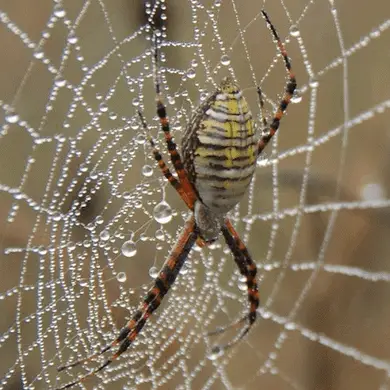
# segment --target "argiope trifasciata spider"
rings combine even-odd
[[[148,318],[158,307],[175,280],[191,249],[196,241],[199,246],[206,245],[216,240],[221,232],[233,255],[240,272],[245,277],[248,290],[249,313],[234,324],[248,320],[247,324],[233,341],[213,349],[218,351],[229,348],[242,338],[250,329],[256,319],[256,311],[259,305],[259,297],[256,279],[256,266],[245,246],[226,215],[240,200],[245,192],[254,174],[257,158],[277,131],[281,119],[296,88],[296,83],[285,48],[265,11],[261,12],[272,32],[284,60],[289,79],[282,99],[269,127],[264,115],[264,103],[259,87],[258,92],[263,120],[264,130],[259,140],[255,140],[255,128],[251,113],[242,92],[236,82],[230,78],[223,79],[216,91],[196,110],[185,130],[182,141],[182,157],[178,152],[170,132],[170,127],[160,90],[158,70],[158,51],[156,43],[154,50],[157,112],[170,156],[177,177],[173,176],[163,159],[152,138],[148,135],[154,157],[165,177],[178,193],[192,213],[185,226],[177,242],[154,282],[153,286],[146,295],[137,311],[122,329],[115,340],[98,353],[70,364],[59,367],[59,371],[80,365],[101,355],[119,344],[118,350],[113,354],[99,367],[75,381],[60,388],[64,389],[72,386],[99,372],[128,349],[144,326]],[[139,113],[144,129],[148,133],[146,123],[140,111]],[[217,329],[214,333],[221,333],[229,327]]]

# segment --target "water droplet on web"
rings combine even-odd
[[[99,236],[102,241],[107,241],[109,240],[110,236],[109,232],[106,230],[102,230],[104,231],[101,231]]]
[[[104,218],[101,216],[97,216],[95,219],[95,223],[99,225],[103,224],[104,222]]]
[[[99,108],[100,112],[106,112],[108,111],[108,107],[106,103],[101,103]]]
[[[73,45],[77,43],[78,41],[78,39],[74,32],[71,32],[68,37],[68,42]]]
[[[212,361],[216,360],[217,359],[224,354],[224,350],[219,347],[220,346],[214,346],[211,351],[207,356],[208,359]]]
[[[292,322],[288,322],[285,324],[285,328],[288,330],[295,330],[296,328],[296,324],[295,324]]]
[[[146,141],[146,136],[143,134],[138,134],[135,138],[136,143],[141,145],[145,143]]]
[[[66,12],[62,6],[61,4],[56,4],[54,7],[54,15],[58,18],[64,18],[66,14]]]
[[[52,219],[57,222],[61,220],[62,216],[61,213],[55,212],[54,214],[53,212]]]
[[[134,98],[132,101],[132,105],[135,107],[137,107],[141,104],[140,103],[138,98]]]
[[[157,229],[159,230],[156,230],[155,234],[155,238],[159,240],[163,241],[165,237],[164,232],[162,229]]]
[[[247,290],[247,286],[246,283],[238,283],[238,289],[241,291],[245,291]]]
[[[6,122],[10,123],[11,124],[17,123],[19,120],[19,115],[18,115],[12,111],[8,113],[7,114],[5,117]]]
[[[195,78],[196,74],[195,70],[192,68],[190,68],[187,72],[187,77],[191,79]]]
[[[154,218],[158,223],[165,224],[171,221],[172,219],[172,210],[170,206],[167,202],[163,201],[161,202],[155,206],[153,212]]]
[[[66,84],[66,80],[62,78],[57,79],[55,80],[55,84],[57,87],[61,87],[60,88],[65,86]]]
[[[317,88],[319,86],[319,82],[317,78],[315,76],[311,76],[309,82],[309,86],[312,88]]]
[[[121,283],[123,283],[127,280],[127,276],[125,272],[119,272],[116,276],[117,281]]]
[[[149,270],[149,273],[150,277],[154,279],[157,278],[159,272],[157,268],[153,266],[153,268],[152,266]]]
[[[295,103],[294,104],[298,103],[302,101],[302,97],[299,90],[295,90],[293,96],[291,98],[291,103]]]
[[[119,283],[123,283],[126,282],[127,278],[126,272],[118,272],[116,275],[116,279]]]
[[[134,242],[130,240],[125,242],[124,242],[121,248],[121,250],[122,254],[126,257],[134,257],[137,252],[136,246]]]
[[[153,168],[149,165],[144,165],[142,168],[142,172],[143,176],[148,177],[152,176],[153,174]]]
[[[40,246],[38,249],[38,253],[41,255],[43,255],[47,254],[47,248],[43,246]]]
[[[201,102],[205,101],[208,97],[208,94],[206,92],[202,92],[200,95],[200,100]]]
[[[144,233],[141,233],[141,235],[139,237],[141,241],[146,241],[148,240],[148,236]]]
[[[42,51],[37,51],[33,54],[36,59],[42,59],[44,56],[44,52]]]
[[[247,278],[246,277],[245,275],[240,275],[238,279],[240,283],[246,283]]]
[[[220,61],[222,65],[226,66],[230,65],[230,63],[231,61],[229,56],[225,54],[223,56],[222,54]]]
[[[293,24],[292,26],[291,24],[290,31],[290,35],[294,37],[296,37],[300,36],[300,31],[297,26]]]

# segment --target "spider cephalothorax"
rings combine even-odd
[[[116,339],[99,353],[73,363],[59,367],[59,371],[76,366],[82,363],[93,359],[118,345],[118,350],[113,354],[99,367],[75,381],[60,388],[64,389],[82,381],[100,371],[121,355],[132,343],[142,329],[150,315],[157,309],[165,295],[174,282],[191,249],[196,242],[201,245],[215,241],[221,232],[232,253],[236,264],[240,272],[246,279],[249,308],[249,313],[235,323],[248,322],[236,337],[228,343],[214,348],[219,351],[229,348],[241,339],[249,330],[255,321],[259,304],[259,297],[256,279],[256,266],[245,246],[226,215],[241,199],[251,181],[256,165],[256,159],[278,129],[280,120],[290,101],[296,87],[296,83],[286,51],[266,13],[261,11],[277,43],[284,60],[289,80],[283,97],[269,127],[263,113],[264,104],[259,87],[258,91],[263,120],[264,129],[259,139],[256,139],[255,128],[251,113],[242,92],[236,82],[230,78],[223,79],[216,91],[195,111],[183,135],[181,157],[172,138],[164,103],[160,94],[157,43],[155,47],[155,77],[157,97],[157,113],[177,177],[173,176],[148,132],[147,125],[141,113],[139,115],[152,147],[153,154],[164,176],[179,194],[192,213],[176,243],[155,281],[131,319],[122,329]],[[214,334],[223,332],[227,327],[218,329]]]

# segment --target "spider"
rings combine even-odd
[[[133,316],[121,330],[114,341],[99,352],[70,364],[58,367],[58,371],[74,367],[98,357],[114,347],[120,346],[102,365],[71,383],[62,386],[58,390],[68,388],[101,371],[127,350],[140,332],[153,312],[157,309],[178,275],[191,249],[196,242],[200,247],[214,242],[221,232],[232,254],[241,274],[245,276],[248,291],[249,313],[235,323],[208,334],[220,334],[230,327],[248,321],[236,337],[225,345],[214,347],[212,351],[222,351],[228,349],[244,337],[255,322],[259,303],[259,296],[256,278],[256,267],[245,245],[232,225],[226,214],[240,201],[254,174],[257,158],[277,131],[281,119],[296,89],[296,82],[286,50],[266,12],[262,10],[262,14],[283,57],[288,76],[288,82],[282,99],[269,127],[264,115],[264,104],[260,87],[257,88],[264,128],[259,140],[255,140],[255,125],[249,108],[237,83],[230,77],[224,78],[216,90],[194,113],[184,132],[181,145],[182,157],[179,153],[171,135],[169,122],[161,94],[158,73],[158,50],[156,41],[154,48],[154,65],[157,113],[176,175],[172,174],[150,135],[148,137],[154,157],[163,175],[178,193],[192,213],[171,252],[150,289]],[[145,132],[149,134],[142,112],[138,112]]]

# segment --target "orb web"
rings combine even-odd
[[[256,173],[246,196],[229,215],[257,263],[261,302],[258,324],[241,343],[224,353],[212,352],[215,344],[235,336],[237,328],[219,338],[206,336],[208,332],[237,320],[248,310],[245,285],[222,239],[205,248],[194,248],[171,290],[129,350],[110,366],[82,384],[85,388],[118,389],[311,389],[389,389],[390,349],[388,333],[390,284],[389,255],[389,129],[390,114],[389,71],[390,14],[385,3],[322,1],[268,2],[230,0],[165,2],[47,1],[37,4],[17,1],[2,4],[0,14],[2,44],[0,158],[0,305],[3,315],[0,321],[0,388],[56,389],[99,365],[99,360],[59,373],[56,368],[98,351],[113,340],[146,293],[175,242],[189,212],[174,191],[167,184],[156,165],[137,113],[140,109],[161,152],[169,160],[156,115],[152,44],[147,19],[152,17],[158,29],[161,60],[159,76],[174,138],[178,141],[193,112],[225,75],[236,77],[260,126],[261,116],[255,87],[261,85],[269,121],[282,95],[286,81],[284,65],[260,12],[264,7],[285,44],[298,81],[298,91],[281,122],[279,133],[259,160]]]

